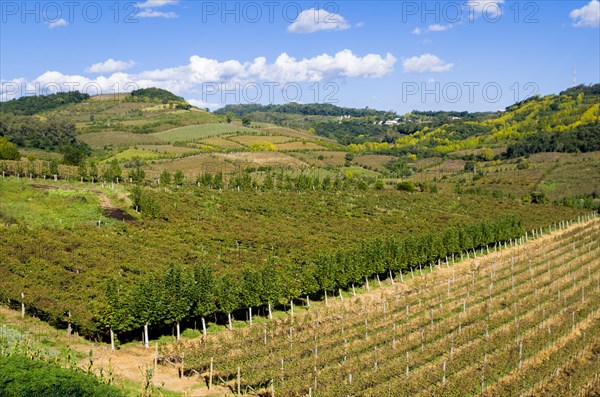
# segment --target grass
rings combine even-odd
[[[292,142],[280,144],[276,144],[276,149],[281,151],[302,150],[322,150],[323,146],[310,142],[303,142],[295,141],[297,142]]]
[[[264,136],[242,135],[232,136],[228,138],[243,145],[248,146],[257,143],[270,142],[268,143],[279,144],[294,141],[294,139],[286,136],[280,136],[274,135]]]
[[[108,221],[103,215],[97,195],[85,189],[64,190],[60,189],[37,189],[23,179],[19,181],[13,178],[0,179],[0,211],[5,222],[9,221],[36,227],[42,227],[61,228],[82,225],[94,225],[100,219]]]
[[[221,123],[223,124],[209,124],[191,125],[153,134],[151,135],[165,141],[172,142],[193,141],[220,135],[246,131],[251,132],[251,129],[235,125]]]
[[[244,146],[238,143],[231,140],[220,137],[212,137],[201,140],[200,143],[214,147],[225,149],[244,149]]]
[[[111,145],[114,146],[130,146],[144,144],[164,143],[164,140],[152,135],[136,134],[129,132],[120,132],[109,131],[105,132],[100,132],[81,135],[77,138],[93,147],[100,148]]]

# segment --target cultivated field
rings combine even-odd
[[[116,147],[121,146],[131,146],[141,144],[147,144],[164,143],[165,141],[153,135],[139,134],[127,132],[120,132],[109,131],[105,132],[101,132],[85,134],[82,135],[77,138],[93,147],[98,148],[111,145]]]
[[[206,341],[187,342],[162,346],[160,360],[166,363],[180,362],[185,355],[184,373],[200,374],[203,382],[229,387],[234,395],[238,390],[251,394],[290,396],[423,396],[488,395],[503,396],[526,395],[597,395],[600,391],[600,311],[600,221],[596,219],[561,230],[553,230],[552,234],[536,232],[537,240],[531,242],[532,234],[504,247],[489,247],[489,255],[470,252],[470,258],[456,265],[442,261],[432,267],[432,273],[426,269],[395,276],[394,282],[386,281],[384,287],[354,296],[349,292],[329,297],[328,303],[312,304],[304,314],[294,316],[292,309],[287,318],[208,337]]]
[[[231,134],[237,132],[252,131],[251,129],[233,124],[200,124],[198,125],[191,125],[153,134],[151,135],[169,142],[174,142],[193,141],[225,134]]]

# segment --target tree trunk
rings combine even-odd
[[[352,286],[353,296],[356,297],[356,295],[354,283],[352,283]]]
[[[232,331],[232,318],[231,313],[228,313],[228,318],[229,330]]]
[[[21,306],[21,318],[24,318],[25,316],[25,310],[24,297],[24,293],[21,294],[22,299]]]
[[[327,292],[325,289],[325,305],[328,306],[328,299]]]
[[[253,325],[252,314],[252,307],[249,307],[249,323],[251,327]]]
[[[148,323],[145,323],[144,326],[144,340],[145,348],[147,349],[149,348],[149,344],[148,327]]]
[[[110,334],[111,348],[112,351],[115,351],[114,334],[114,333],[111,326],[110,330]]]
[[[180,322],[181,321],[177,320],[176,325],[176,340],[179,341],[180,339],[181,334],[180,333]]]
[[[269,318],[271,321],[273,318],[272,313],[272,309],[270,301],[268,304],[268,308]]]
[[[290,302],[291,312],[291,317],[294,317],[294,310],[293,301],[291,298]]]
[[[205,340],[207,336],[206,323],[205,318],[203,317],[201,318],[202,322],[203,336],[203,337]]]

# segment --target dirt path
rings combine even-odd
[[[99,197],[102,209],[105,216],[118,220],[126,222],[135,222],[136,218],[126,212],[122,209],[118,207],[113,206],[109,198],[104,193],[95,190],[91,192],[93,192]]]
[[[100,201],[101,207],[105,216],[111,218],[121,221],[126,222],[135,222],[137,219],[122,209],[118,207],[114,207],[111,201],[107,195],[97,190],[91,190],[91,192],[97,195]],[[73,187],[68,185],[56,186],[37,184],[32,184],[31,187],[35,189],[44,190],[77,190]]]

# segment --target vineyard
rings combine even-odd
[[[597,395],[600,391],[600,259],[600,220],[592,215],[570,223],[561,223],[508,242],[465,254],[462,261],[454,265],[448,260],[395,275],[379,288],[357,295],[331,296],[323,303],[304,302],[306,313],[281,319],[210,336],[206,339],[162,345],[158,361],[178,367],[186,375],[200,374],[208,385],[228,386],[232,393],[269,396],[374,396],[485,395],[504,396],[527,395]]]

